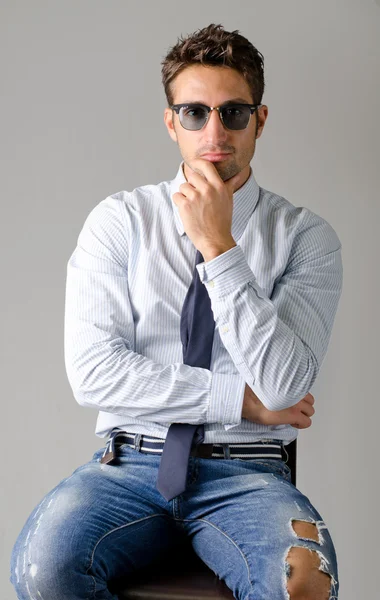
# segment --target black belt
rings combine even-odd
[[[190,454],[191,456],[203,458],[238,458],[247,460],[258,459],[274,459],[283,460],[288,457],[282,440],[273,440],[261,441],[246,443],[226,443],[200,444],[192,448]],[[121,430],[114,429],[111,434],[101,459],[100,463],[110,463],[117,457],[117,450],[120,445],[125,444],[141,452],[149,454],[161,454],[163,450],[165,439],[158,438],[145,434],[128,433]]]

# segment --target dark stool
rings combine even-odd
[[[186,538],[182,546],[173,548],[170,552],[144,569],[137,570],[134,574],[118,581],[117,585],[109,586],[111,593],[117,593],[120,600],[234,600],[233,593],[221,579],[197,556],[192,547],[190,540]],[[296,486],[297,439],[286,446],[289,457],[287,463],[291,470],[291,482]]]

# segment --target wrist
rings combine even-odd
[[[203,257],[205,262],[211,261],[218,256],[226,252],[232,248],[237,246],[236,242],[232,239],[228,241],[217,244],[200,251]]]

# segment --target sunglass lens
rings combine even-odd
[[[201,107],[197,106],[193,107],[190,106],[186,107],[181,107],[180,112],[180,120],[182,124],[186,129],[193,130],[197,130],[202,128],[207,118],[207,110]]]
[[[239,106],[232,106],[222,109],[222,113],[223,121],[226,127],[233,130],[238,130],[243,129],[247,126],[250,116],[250,108],[247,106],[241,105]]]

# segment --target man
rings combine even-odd
[[[191,536],[195,551],[242,600],[338,598],[337,562],[333,542],[319,512],[293,484],[281,451],[297,436],[297,429],[310,427],[314,399],[308,391],[314,382],[327,349],[342,287],[341,244],[334,230],[324,219],[258,186],[250,166],[257,138],[261,136],[269,110],[261,101],[264,84],[261,55],[243,36],[212,25],[178,43],[163,61],[163,80],[168,102],[164,118],[170,137],[177,143],[183,159],[175,179],[114,194],[97,205],[86,220],[68,265],[65,317],[65,358],[68,377],[78,404],[99,409],[96,434],[109,439],[107,445],[50,491],[30,515],[13,549],[11,580],[20,598],[115,598],[106,584],[147,564],[179,541],[184,534]],[[209,296],[215,324],[210,369],[184,363],[179,333],[182,307],[192,278],[197,250],[203,259],[195,268]],[[185,490],[168,501],[157,489],[157,478],[168,432],[174,423],[204,426],[204,440],[191,448]]]

